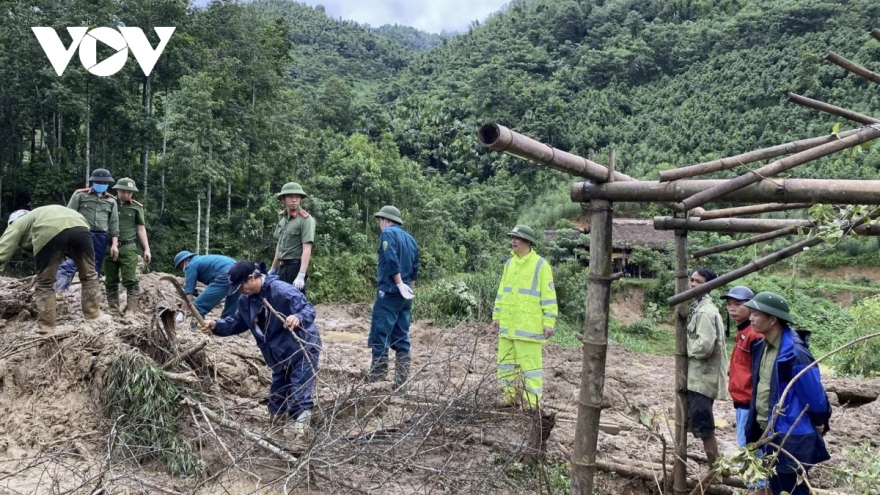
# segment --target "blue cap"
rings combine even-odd
[[[197,255],[185,250],[180,252],[175,256],[174,261],[174,267],[179,269],[180,264],[187,259],[188,259]]]
[[[742,301],[749,301],[754,298],[755,295],[752,290],[747,287],[743,286],[735,286],[725,295],[720,297],[720,299],[734,299]]]

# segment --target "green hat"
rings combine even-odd
[[[526,225],[517,225],[511,230],[506,234],[510,237],[515,237],[526,240],[532,245],[537,244],[536,237],[534,230],[530,227]]]
[[[386,205],[381,208],[378,212],[374,214],[374,217],[379,218],[384,218],[392,221],[400,225],[404,223],[400,217],[401,215],[400,210],[394,206]]]
[[[307,198],[307,195],[300,184],[295,182],[287,182],[282,188],[281,192],[277,194],[277,198],[280,199],[286,195],[299,195],[303,198]]]
[[[789,312],[790,308],[786,300],[778,294],[770,292],[762,292],[754,296],[752,300],[744,304],[744,306],[770,315],[775,316],[784,321],[790,323],[794,322]]]
[[[134,180],[129,178],[123,178],[118,180],[116,184],[113,188],[115,190],[124,190],[129,191],[138,192]]]

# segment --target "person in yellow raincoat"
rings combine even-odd
[[[537,254],[532,248],[536,243],[535,231],[526,225],[518,225],[509,232],[513,256],[506,262],[497,294],[492,317],[493,328],[497,330],[499,338],[497,362],[497,376],[502,388],[504,405],[534,409],[538,408],[543,386],[542,344],[554,334],[558,309],[551,267],[548,262]]]

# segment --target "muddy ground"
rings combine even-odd
[[[177,417],[183,436],[191,441],[206,465],[196,476],[170,476],[160,460],[133,462],[114,427],[118,419],[107,414],[102,396],[110,367],[124,353],[138,352],[160,364],[205,340],[185,324],[168,331],[157,315],[177,304],[172,288],[154,273],[142,277],[142,314],[84,322],[78,309],[78,288],[61,296],[59,327],[53,336],[37,335],[28,293],[12,279],[0,279],[0,301],[18,300],[24,309],[0,324],[0,493],[457,493],[548,493],[538,487],[541,477],[518,464],[533,423],[521,412],[497,409],[494,377],[496,336],[487,328],[469,324],[442,330],[426,320],[412,325],[413,376],[406,390],[392,393],[388,382],[368,386],[362,381],[370,363],[366,340],[369,327],[369,305],[318,305],[318,325],[324,341],[312,433],[302,438],[274,440],[282,454],[270,454],[236,431],[209,420],[195,407],[181,406]],[[657,430],[672,445],[673,357],[649,356],[612,345],[608,351],[605,400],[611,407],[603,411],[601,420],[620,432],[599,434],[600,459],[610,462],[661,462],[661,443],[634,419],[634,407],[656,420]],[[249,333],[229,338],[211,338],[204,349],[169,369],[181,380],[176,382],[185,397],[261,436],[268,428],[264,403],[271,377]],[[548,459],[562,464],[573,445],[581,364],[580,349],[545,346],[544,408],[558,414],[548,445]],[[816,484],[846,494],[846,487],[833,487],[829,470],[839,462],[845,447],[862,441],[880,447],[880,402],[841,407],[831,392],[835,405],[831,432],[825,437],[835,459],[814,471]],[[603,472],[597,482],[600,494],[656,494],[652,482]],[[716,402],[721,451],[735,450],[734,410],[730,401]],[[880,386],[876,381],[824,378],[828,389],[862,389]],[[618,312],[639,299],[632,295],[615,303]],[[689,460],[693,473],[705,468],[697,461]],[[691,440],[692,452],[699,455],[702,449]]]

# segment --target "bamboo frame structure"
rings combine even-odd
[[[812,207],[812,203],[793,203],[789,204],[779,203],[772,203],[768,204],[747,206],[713,210],[704,210],[698,214],[691,215],[698,217],[702,220],[707,220],[724,218],[745,216],[772,212],[785,211],[799,209],[806,209]]]
[[[790,227],[797,229],[811,230],[816,226],[812,221],[801,219],[733,219],[703,220],[687,218],[655,217],[653,221],[655,230],[664,230],[687,229],[693,231],[739,233],[762,233],[771,232]],[[852,232],[858,235],[871,236],[880,236],[880,223],[870,223],[866,224],[860,224],[851,228]]]
[[[799,229],[792,226],[743,239],[728,243],[697,251],[692,253],[691,257],[695,259],[752,245],[781,237],[797,234]]]
[[[679,304],[675,309],[675,386],[676,392],[675,415],[675,453],[673,471],[674,493],[680,495],[688,493],[687,486],[687,448],[688,444],[687,433],[688,416],[687,399],[687,375],[688,365],[687,342],[687,326],[688,308],[687,304]],[[676,229],[675,234],[675,251],[676,255],[675,278],[675,288],[676,294],[684,293],[688,287],[687,229]]]
[[[839,55],[832,51],[829,51],[826,56],[825,59],[830,62],[853,73],[861,76],[875,83],[880,84],[880,74],[876,73]]]
[[[817,100],[809,98],[793,93],[789,93],[788,101],[796,104],[837,116],[865,125],[880,123],[880,120],[851,110],[833,105]],[[839,133],[838,136],[843,138],[845,133]],[[851,130],[847,133],[851,133],[855,130]]]

